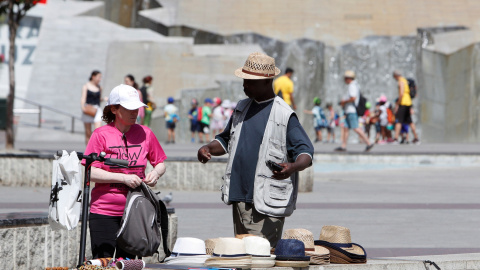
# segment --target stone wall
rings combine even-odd
[[[165,174],[154,189],[159,190],[165,189],[176,190],[203,191],[218,191],[222,184],[222,177],[224,173],[226,164],[226,159],[215,159],[206,164],[199,163],[196,159],[190,158],[176,158],[166,162],[167,169]],[[0,172],[0,186],[18,186],[41,187],[51,187],[52,169],[52,159],[49,157],[30,155],[5,155],[0,157],[0,165],[2,169]],[[313,189],[313,168],[309,168],[300,174],[299,191],[304,192],[311,192]],[[152,169],[148,164],[147,172]]]
[[[480,26],[477,22],[477,15],[480,11],[480,2],[461,0],[454,3],[448,0],[439,0],[435,1],[427,0],[387,1],[368,0],[350,1],[308,0],[299,1],[279,0],[266,0],[259,2],[255,0],[238,1],[232,0],[217,1],[213,0],[188,0],[172,1],[160,0],[162,6],[173,11],[165,14],[169,19],[162,19],[169,22],[173,26],[185,26],[199,29],[221,35],[229,35],[242,32],[246,33],[253,32],[284,41],[305,38],[322,41],[329,45],[337,46],[363,38],[369,35],[388,36],[402,36],[415,34],[418,27],[432,26],[436,27],[450,25],[464,25],[474,30],[476,39],[480,38]]]
[[[5,227],[0,227],[0,265],[2,269],[28,270],[33,269],[44,269],[47,267],[64,267],[75,268],[78,262],[81,232],[81,223],[72,231],[61,230],[59,231],[52,231],[45,217],[45,222],[41,224],[27,226]],[[168,241],[170,249],[172,249],[177,237],[177,231],[178,217],[174,214],[169,214],[169,236]],[[87,228],[87,239],[85,255],[87,259],[91,259],[90,236]],[[159,262],[153,256],[144,258],[147,263],[154,263]]]

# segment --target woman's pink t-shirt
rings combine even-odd
[[[90,139],[84,154],[106,152],[106,158],[113,158],[127,160],[129,161],[129,168],[123,168],[116,166],[109,166],[99,162],[94,162],[92,166],[111,172],[138,175],[141,179],[145,179],[145,171],[148,160],[154,168],[158,163],[162,163],[167,158],[161,146],[153,132],[147,127],[135,124],[125,134],[125,139],[121,132],[112,123],[96,129],[93,133]],[[123,184],[115,183],[96,183],[91,194],[91,204],[90,213],[112,216],[122,216],[123,214],[129,187]],[[81,164],[85,165],[84,159]]]

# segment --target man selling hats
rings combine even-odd
[[[281,238],[285,217],[290,216],[295,208],[296,199],[298,190],[295,173],[304,169],[311,165],[314,150],[310,140],[300,124],[294,111],[280,98],[275,96],[272,86],[273,78],[281,72],[276,66],[273,58],[261,53],[251,53],[243,66],[235,71],[236,76],[244,79],[243,84],[247,99],[239,101],[224,131],[215,137],[213,141],[198,150],[198,160],[203,163],[208,162],[212,156],[219,156],[229,152],[229,158],[222,188],[222,199],[227,204],[232,204],[234,228],[235,234],[251,234],[259,236],[263,236],[269,240],[272,247],[276,246],[277,241]]]

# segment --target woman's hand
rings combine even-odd
[[[160,176],[158,172],[155,170],[153,170],[149,173],[148,173],[143,181],[145,184],[151,187],[154,187],[157,183],[158,180]]]
[[[124,174],[123,177],[123,183],[131,188],[135,188],[141,185],[142,181],[137,175],[133,174]]]

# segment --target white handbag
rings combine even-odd
[[[55,160],[53,161],[52,178],[52,186],[49,205],[49,214],[48,218],[50,226],[53,230],[73,230],[78,224],[80,217],[82,205],[82,194],[83,186],[82,167],[75,151],[73,151],[69,155],[67,151],[63,150],[62,156],[55,155]]]

